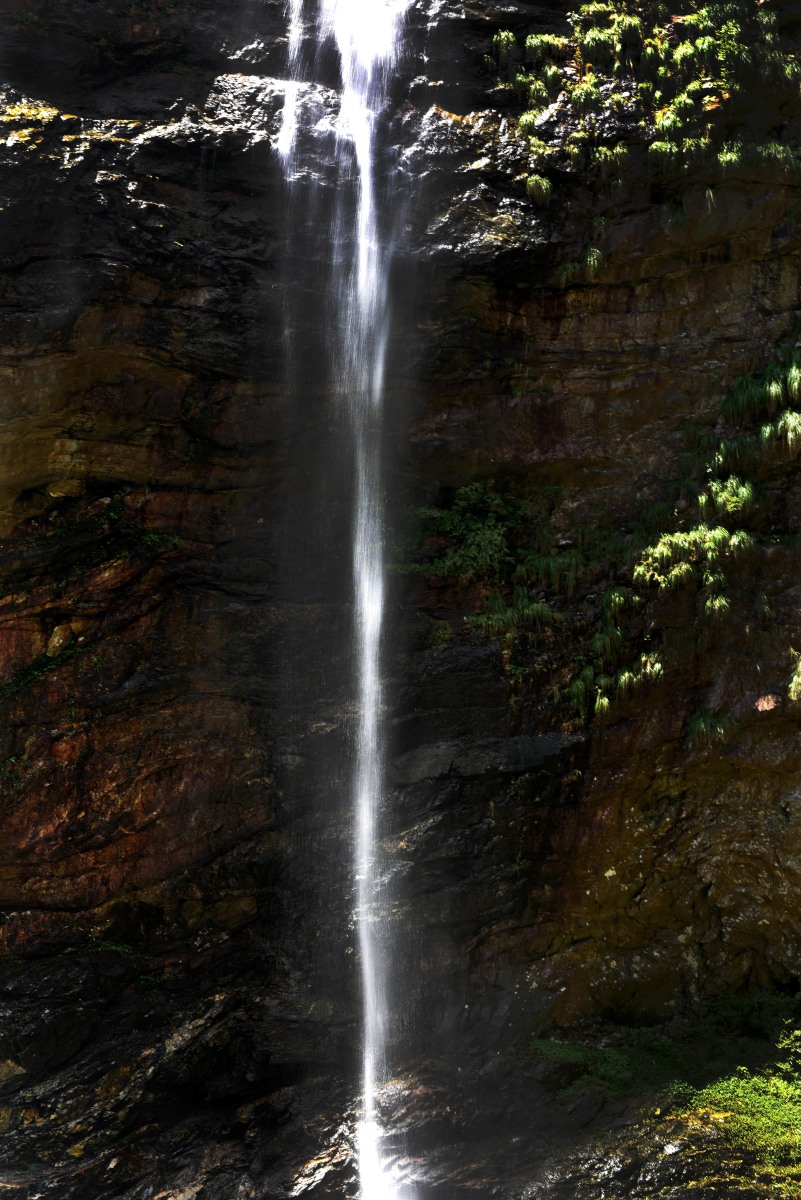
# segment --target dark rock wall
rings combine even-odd
[[[457,115],[439,110],[425,116],[419,141],[454,183],[426,230],[439,271],[428,331],[433,349],[428,395],[411,431],[416,467],[434,497],[475,477],[512,477],[533,496],[551,493],[549,521],[569,541],[606,527],[630,530],[650,503],[675,505],[690,443],[708,430],[720,435],[719,403],[734,379],[774,361],[777,343],[792,328],[798,302],[797,184],[747,167],[713,185],[698,168],[672,178],[653,171],[630,128],[631,156],[618,190],[604,188],[588,164],[555,172],[558,202],[528,208],[510,179],[525,166],[507,125],[492,113]],[[560,769],[545,771],[521,808],[508,800],[501,830],[490,812],[486,769],[462,767],[459,746],[432,770],[420,812],[441,814],[425,826],[433,855],[446,843],[466,874],[487,868],[486,884],[469,890],[482,916],[482,932],[471,931],[476,978],[506,1015],[511,992],[526,991],[524,1023],[572,1021],[588,1011],[651,1018],[712,990],[789,984],[798,974],[798,934],[791,913],[775,911],[777,894],[793,887],[796,855],[792,820],[796,710],[786,695],[797,628],[794,603],[795,522],[785,498],[795,488],[793,462],[774,458],[755,467],[760,498],[755,554],[736,576],[731,614],[720,629],[703,629],[692,596],[654,597],[633,625],[665,653],[666,676],[644,696],[617,704],[608,725],[589,725],[567,738]],[[440,741],[440,723],[462,737],[544,736],[571,727],[545,698],[577,646],[548,634],[520,657],[530,683],[518,688],[501,653],[466,646],[459,625],[476,607],[476,591],[440,587],[415,600],[457,637],[413,657],[405,721],[416,739]],[[688,718],[705,707],[731,714],[739,732],[727,747],[699,747],[686,737]],[[600,270],[566,287],[557,264],[581,259],[591,241],[602,247]],[[566,139],[577,118],[559,100],[539,120],[539,136]],[[509,28],[535,29],[537,14],[509,12]],[[539,769],[534,749],[532,763],[507,764],[505,780]],[[519,989],[521,967],[537,962],[527,988]],[[465,662],[473,660],[476,686],[464,687]],[[605,583],[631,583],[625,565]],[[575,639],[581,638],[577,604],[570,604]],[[792,145],[797,112],[783,126]],[[416,844],[413,876],[426,857]],[[598,583],[581,600],[592,604]],[[496,775],[495,798],[506,788]]]
[[[291,208],[270,143],[278,128],[285,57],[283,4],[75,3],[67,9],[3,0],[0,224],[2,373],[0,850],[3,1182],[11,1198],[353,1195],[349,1137],[357,1005],[347,924],[350,821],[341,799],[349,726],[346,508],[325,472],[337,440],[301,320],[325,309],[313,268],[286,255]],[[481,588],[395,577],[386,666],[393,700],[386,840],[396,867],[400,1078],[394,1115],[432,1195],[521,1195],[548,1138],[571,1133],[508,1053],[535,1030],[592,1018],[664,1020],[725,989],[790,988],[799,973],[796,907],[797,711],[786,695],[799,630],[794,466],[785,459],[761,465],[758,547],[733,584],[730,618],[709,634],[692,594],[651,595],[626,628],[627,641],[666,648],[664,678],[617,705],[608,722],[577,721],[561,701],[607,578],[564,600],[564,623],[514,651],[464,630],[487,600]],[[650,502],[675,505],[689,423],[708,433],[731,381],[772,361],[798,305],[798,184],[752,167],[715,182],[712,206],[704,173],[657,179],[623,116],[616,134],[633,145],[624,185],[610,190],[590,168],[564,164],[547,209],[525,195],[526,145],[514,131],[515,102],[486,61],[496,29],[565,31],[562,5],[417,3],[391,127],[412,196],[397,271],[397,347],[388,398],[388,479],[399,526],[405,505],[438,500],[475,478],[503,478],[546,505],[556,537],[630,526]],[[687,723],[700,710],[731,714],[737,732],[724,744],[693,741]],[[325,121],[336,106],[331,65],[303,99]],[[557,102],[540,134],[565,145],[576,120]],[[603,261],[597,272],[559,273],[597,242]],[[287,376],[286,312],[298,371]]]

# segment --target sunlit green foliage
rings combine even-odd
[[[586,249],[584,260],[584,266],[585,272],[588,278],[593,278],[602,270],[605,265],[605,259],[601,249],[591,246]]]
[[[522,103],[532,112],[539,112],[549,103],[549,92],[545,81],[535,76],[521,73],[515,77],[514,85]]]
[[[794,703],[801,701],[801,653],[797,652],[791,648],[790,655],[793,661],[793,672],[788,686],[787,693],[790,700]]]
[[[640,109],[631,108],[632,117],[645,115],[649,161],[659,174],[677,174],[700,164],[724,177],[744,174],[796,181],[801,175],[797,150],[759,119],[759,110],[750,104],[752,119],[744,125],[739,109],[750,95],[772,93],[773,106],[797,102],[801,77],[801,66],[781,42],[774,12],[749,0],[727,0],[699,5],[696,0],[680,0],[670,10],[657,0],[605,3],[592,0],[568,14],[573,38],[552,34],[533,34],[526,38],[522,53],[509,31],[499,31],[494,40],[495,59],[502,71],[512,72],[521,59],[535,72],[516,77],[521,100],[528,111],[537,111],[562,91],[569,93],[571,106],[582,124],[594,130],[594,115],[606,107],[622,113],[626,107],[616,83],[626,76],[638,89]],[[602,138],[587,147],[588,157],[609,176],[608,146]],[[577,167],[583,165],[576,150],[562,147]],[[727,137],[725,116],[732,113]]]
[[[544,141],[533,135],[529,140],[529,152],[531,156],[531,162],[534,167],[539,167],[547,162],[547,160],[553,153],[551,148]],[[527,114],[525,114],[520,118],[521,122]]]
[[[501,30],[493,37],[493,49],[499,66],[503,67],[507,65],[516,49],[517,45],[515,35],[511,31],[505,30]]]
[[[535,127],[535,123],[540,114],[541,109],[532,109],[523,113],[518,120],[518,128],[522,133],[529,134]],[[532,156],[532,161],[537,153],[536,150]]]
[[[573,89],[570,96],[571,104],[577,114],[582,115],[598,109],[601,104],[601,93],[597,85],[598,81],[594,74],[588,73]]]
[[[605,257],[598,247],[588,246],[581,261],[569,260],[561,262],[555,273],[557,281],[562,285],[579,280],[591,280],[599,274],[605,265]]]
[[[788,368],[772,367],[758,376],[745,376],[736,381],[721,404],[721,414],[731,419],[741,419],[756,415],[772,415],[784,402],[797,400],[799,381],[801,377],[801,360],[795,354]]]
[[[552,185],[549,179],[536,173],[529,176],[527,180],[526,187],[527,194],[533,199],[541,204],[547,204],[551,198],[552,192]]]
[[[732,606],[726,593],[731,565],[753,546],[753,535],[736,525],[747,519],[757,500],[754,485],[740,474],[727,473],[736,464],[752,463],[767,450],[795,453],[801,444],[801,413],[785,405],[797,403],[801,390],[801,355],[794,349],[783,363],[774,364],[760,374],[737,379],[721,403],[721,417],[731,425],[723,438],[702,439],[699,444],[699,465],[709,481],[694,497],[699,520],[693,520],[692,508],[679,529],[663,534],[643,551],[633,569],[635,585],[666,592],[687,584],[700,589],[703,619],[713,626],[728,618]],[[763,418],[758,434],[751,433],[747,426],[756,419]],[[763,417],[772,415],[774,419],[766,422]]]
[[[715,622],[721,620],[729,613],[731,605],[728,597],[718,594],[708,595],[704,600],[704,615],[707,620],[711,622]]]
[[[569,40],[565,37],[548,34],[529,35],[525,42],[525,60],[536,67],[550,60],[560,60],[566,58],[569,52]]]
[[[579,38],[578,45],[584,60],[595,67],[608,68],[612,66],[615,60],[615,35],[612,26],[605,27],[591,26]]]
[[[661,590],[668,590],[691,580],[705,583],[710,571],[727,559],[752,546],[752,538],[744,531],[731,532],[723,526],[711,526],[702,523],[688,530],[665,534],[644,552],[634,568],[633,576],[635,583],[645,586],[655,585]]]
[[[740,515],[750,507],[753,501],[753,487],[749,482],[743,482],[733,474],[726,480],[713,479],[708,486],[698,497],[699,509],[703,515],[710,509],[714,509],[717,514],[724,516]]]
[[[760,432],[762,444],[782,443],[789,452],[795,452],[801,439],[801,413],[793,410],[787,410],[780,415],[776,421],[762,425]]]
[[[778,1040],[776,1061],[764,1071],[754,1071],[742,1066],[693,1093],[684,1113],[690,1117],[713,1111],[727,1141],[741,1152],[748,1154],[757,1167],[781,1177],[782,1169],[801,1166],[801,1030],[788,1024]]]
[[[595,672],[592,666],[584,665],[570,682],[567,689],[567,695],[574,713],[582,719],[586,717],[590,701],[594,700],[596,689],[596,679]]]
[[[790,1079],[777,1072],[761,1074],[740,1066],[735,1073],[695,1093],[693,1107],[695,1111],[713,1110],[719,1117],[723,1115],[722,1128],[727,1139],[752,1154],[759,1162],[774,1167],[801,1164],[801,1083],[797,1077]]]
[[[683,1123],[688,1131],[713,1125],[723,1161],[729,1153],[749,1168],[752,1176],[776,1187],[776,1196],[797,1196],[801,1163],[801,1032],[795,1019],[786,1021],[777,1041],[775,1027],[770,1039],[754,1022],[757,998],[720,997],[707,1016],[668,1033],[655,1028],[615,1030],[603,1042],[531,1038],[530,1049],[536,1057],[552,1065],[556,1096],[569,1104],[577,1091],[592,1088],[606,1097],[658,1101],[657,1119]],[[739,1057],[751,1062],[750,1066],[736,1065]]]
[[[618,176],[624,172],[629,155],[628,147],[621,143],[614,147],[607,147],[601,146],[594,149],[593,154],[594,160],[604,178]]]

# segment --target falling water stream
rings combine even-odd
[[[388,275],[392,246],[379,210],[376,161],[376,127],[386,106],[388,85],[398,55],[403,17],[410,0],[318,0],[320,46],[333,42],[339,55],[342,83],[335,152],[336,190],[329,247],[334,257],[330,385],[342,418],[350,422],[354,455],[353,569],[354,633],[357,675],[355,754],[352,781],[356,832],[354,862],[356,912],[362,983],[362,1051],[361,1110],[357,1132],[358,1167],[362,1200],[396,1200],[401,1190],[383,1162],[377,1095],[387,1076],[386,1056],[388,1019],[387,984],[390,969],[378,858],[378,809],[383,783],[381,648],[384,605],[382,437],[382,407],[389,326]],[[290,179],[297,154],[304,0],[289,0],[289,78],[278,146]]]

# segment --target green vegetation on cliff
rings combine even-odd
[[[621,176],[631,146],[646,156],[656,174],[677,174],[701,166],[708,178],[767,171],[771,178],[799,178],[798,152],[775,123],[777,115],[786,122],[798,105],[801,69],[793,51],[783,44],[774,7],[741,0],[705,4],[684,0],[673,7],[651,0],[590,1],[569,14],[563,34],[542,33],[521,37],[509,30],[499,31],[492,44],[501,85],[514,89],[520,104],[517,128],[529,141],[531,178],[546,179],[570,166],[593,167],[604,177]],[[548,124],[554,120],[578,123],[571,142],[561,133],[548,141]],[[541,202],[542,184],[527,189],[534,200]],[[770,112],[753,97],[770,93]]]
[[[644,506],[622,532],[584,524],[557,534],[550,517],[555,495],[523,490],[512,481],[479,481],[456,490],[442,505],[421,509],[424,542],[420,560],[408,567],[433,582],[444,580],[470,587],[483,610],[467,616],[467,629],[505,640],[507,658],[548,629],[568,622],[573,671],[558,694],[579,721],[608,718],[638,690],[663,681],[670,664],[687,651],[685,634],[667,628],[656,641],[644,632],[647,612],[652,625],[659,606],[681,596],[692,609],[696,639],[712,640],[737,609],[742,620],[743,592],[738,581],[760,547],[774,543],[771,511],[778,498],[771,478],[780,464],[793,459],[801,445],[801,355],[790,338],[774,363],[760,373],[738,379],[722,400],[715,429],[699,438],[697,430],[688,431],[692,441],[671,503]],[[701,710],[689,718],[685,732],[690,744],[708,747],[727,740],[736,726],[728,712]],[[795,702],[801,695],[797,653],[788,647],[788,697]],[[751,620],[770,618],[768,600],[757,595]]]
[[[581,1093],[593,1092],[605,1101],[629,1103],[632,1127],[645,1142],[655,1126],[668,1125],[673,1143],[685,1150],[695,1141],[712,1132],[718,1143],[712,1154],[719,1163],[729,1159],[772,1185],[784,1196],[801,1196],[801,1030],[798,1026],[797,1005],[792,1000],[762,995],[749,998],[721,997],[704,1017],[674,1028],[609,1029],[597,1039],[560,1040],[534,1037],[529,1045],[533,1055],[547,1065],[548,1087],[555,1089],[559,1100],[573,1105]]]

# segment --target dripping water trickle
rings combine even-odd
[[[387,1078],[388,992],[390,950],[382,915],[381,875],[378,862],[378,811],[383,782],[381,643],[384,614],[384,511],[382,493],[381,429],[385,366],[390,325],[388,279],[392,245],[379,211],[376,163],[376,127],[387,102],[388,85],[399,53],[403,19],[410,0],[319,0],[320,44],[334,43],[341,65],[342,88],[336,139],[336,196],[330,245],[348,247],[335,269],[333,293],[337,310],[331,325],[331,389],[351,427],[354,456],[353,570],[354,632],[357,673],[357,723],[352,787],[356,829],[354,871],[363,1004],[361,1110],[357,1133],[358,1167],[362,1200],[411,1200],[410,1190],[393,1179],[383,1160],[377,1095]],[[304,0],[289,0],[289,77],[278,147],[289,179],[295,166],[302,81],[300,64],[304,11]]]

